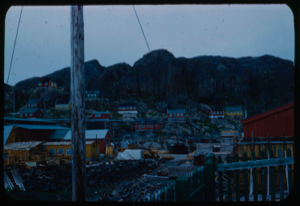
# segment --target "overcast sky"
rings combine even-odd
[[[235,58],[249,56],[256,57],[267,54],[289,60],[294,61],[294,22],[293,13],[287,5],[161,5],[155,6],[137,5],[135,7],[149,45],[150,50],[166,49],[177,57],[184,57],[191,58],[196,56],[207,55],[231,57]],[[36,76],[42,76],[64,68],[70,66],[70,6],[39,6],[24,6],[11,71],[8,84],[13,85],[22,80]],[[131,65],[145,54],[149,52],[132,6],[84,6],[85,62],[96,58],[103,67],[125,62]],[[6,14],[5,29],[5,63],[4,82],[7,82],[8,73],[21,7],[11,7]]]

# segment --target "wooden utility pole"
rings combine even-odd
[[[86,157],[85,134],[86,125],[85,122],[85,101],[84,97],[85,91],[85,79],[84,56],[84,34],[83,11],[83,5],[77,5],[75,6],[71,6],[71,26],[70,24],[71,32],[70,30],[71,38],[71,66],[70,73],[71,105],[71,122],[72,144],[72,201],[86,201]]]

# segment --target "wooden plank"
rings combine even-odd
[[[163,202],[167,201],[166,200],[165,198],[166,198],[165,192],[166,194],[165,189],[164,187],[162,190],[161,188],[161,192],[160,199],[161,197],[160,201]]]
[[[226,172],[227,176],[227,189],[228,197],[228,201],[232,201],[232,193],[231,188],[232,176],[232,172],[230,171],[228,171]],[[231,161],[230,155],[228,154],[227,153],[226,158],[227,163],[230,163]]]
[[[283,176],[283,166],[279,166],[279,185],[280,189],[279,187],[280,193],[280,200],[283,200],[284,198],[284,191]],[[278,151],[278,157],[281,158],[282,158],[282,151],[280,148]]]
[[[292,169],[290,165],[288,165],[288,176],[289,186],[288,191],[289,189],[289,194],[291,193],[293,184],[292,172],[291,168]],[[291,150],[289,147],[287,150],[287,157],[291,157]]]
[[[274,167],[270,167],[270,187],[271,197],[271,201],[275,201],[275,178],[274,171]],[[273,150],[270,150],[269,157],[270,155],[270,159],[274,158],[274,155]]]
[[[262,173],[261,176],[262,192],[262,201],[266,201],[266,170],[263,166],[261,169]],[[263,150],[261,152],[261,159],[265,159],[265,154]]]
[[[223,177],[222,171],[219,171],[218,173],[219,189],[219,201],[222,202],[223,202],[223,180],[222,175]],[[218,155],[218,164],[222,164],[222,160],[221,155]]]
[[[235,170],[235,174],[236,188],[236,201],[240,201],[240,190],[239,175],[239,170],[237,170],[236,172]],[[238,153],[235,153],[234,160],[235,162],[239,162],[239,160]]]
[[[256,168],[252,168],[252,172],[253,178],[252,177],[253,182],[252,187],[253,185],[254,200],[254,201],[258,201],[257,198],[258,193],[257,182],[257,173]],[[253,150],[252,155],[252,160],[256,160],[255,153]]]
[[[188,185],[187,177],[184,175],[180,175],[176,181],[175,182],[175,189],[176,201],[188,201],[189,196]]]
[[[245,201],[249,201],[249,190],[248,186],[249,188],[248,181],[248,169],[244,169],[243,174],[244,172],[244,189]],[[243,157],[243,161],[246,162],[248,161],[247,153],[245,152],[244,151]]]
[[[212,160],[209,157],[205,164],[205,172],[207,184],[206,197],[207,198],[206,201],[215,201],[215,193],[214,186],[215,182],[213,164]]]
[[[233,170],[244,169],[255,168],[271,166],[276,166],[280,165],[293,164],[294,162],[294,157],[288,157],[286,158],[276,158],[267,160],[265,159],[253,161],[244,162],[225,164],[217,164],[216,171],[222,171]]]

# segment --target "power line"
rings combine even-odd
[[[145,41],[149,50],[150,53],[150,49],[147,41],[145,36],[141,25],[136,11],[134,5],[133,6],[134,10],[138,21],[142,31]]]
[[[10,65],[9,72],[7,80],[7,85],[8,83],[11,70],[12,62],[14,54],[16,42],[18,34],[18,33],[20,22],[21,17],[22,13],[23,7],[22,5],[21,10],[18,24],[17,31],[14,43],[13,51],[11,60]]]

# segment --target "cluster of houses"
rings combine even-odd
[[[225,111],[222,107],[218,106],[212,106],[209,108],[211,108],[208,115],[209,115],[210,118],[224,118],[225,116],[238,118],[247,117],[247,113],[245,109],[245,115],[243,112],[242,106],[226,106],[225,109]]]

